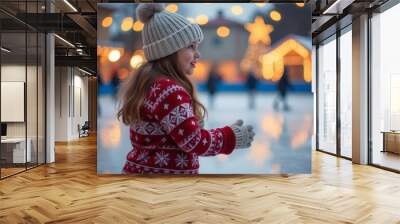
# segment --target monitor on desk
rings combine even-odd
[[[5,123],[1,123],[1,137],[4,138],[7,136],[7,124]]]

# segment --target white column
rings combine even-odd
[[[352,102],[352,162],[359,164],[368,164],[368,88],[368,84],[367,80],[368,78],[368,63],[367,59],[368,55],[368,42],[367,38],[368,34],[368,15],[361,15],[361,16],[353,20],[352,29],[352,65],[353,63],[352,70],[353,75],[352,86],[352,93],[353,97]]]
[[[55,130],[55,45],[54,34],[50,33],[46,35],[46,97],[46,163],[51,163],[55,162],[55,146],[54,142]],[[54,6],[50,1],[46,1],[46,12],[54,12]]]
[[[314,44],[312,47],[312,84],[313,102],[313,112],[314,110],[313,117],[313,133],[311,143],[312,141],[312,149],[315,150],[316,148],[316,124],[317,126],[316,119],[316,106],[318,102],[316,101],[317,99],[316,95],[318,90],[317,91],[316,74],[316,59],[317,61],[316,54],[316,47]]]
[[[55,74],[54,70],[55,64],[55,57],[54,50],[55,46],[54,41],[54,34],[47,34],[46,39],[46,58],[47,64],[46,71],[47,69],[46,80],[47,90],[46,94],[47,100],[46,98],[47,103],[46,114],[47,114],[46,121],[46,141],[47,145],[46,152],[46,163],[51,163],[55,161],[55,147],[54,143],[55,129]]]

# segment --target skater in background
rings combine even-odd
[[[246,84],[248,92],[249,100],[249,109],[254,109],[255,105],[255,94],[258,80],[257,79],[255,75],[254,70],[255,69],[251,68],[247,76]]]
[[[284,112],[290,110],[290,108],[287,101],[287,92],[289,87],[291,87],[291,84],[289,78],[288,70],[288,66],[286,66],[285,65],[283,74],[281,78],[277,83],[277,93],[278,93],[275,99],[274,100],[274,110],[278,111],[281,103],[283,107]]]
[[[213,64],[210,71],[207,81],[206,86],[207,86],[208,98],[209,105],[210,109],[213,109],[214,107],[214,99],[217,89],[218,84],[220,81],[220,76],[218,73],[216,64]]]

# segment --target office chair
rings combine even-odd
[[[90,128],[89,121],[85,121],[84,125],[81,128],[79,124],[78,126],[79,132],[79,138],[82,137],[86,137],[90,134],[88,133]]]

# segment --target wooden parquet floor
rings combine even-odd
[[[0,181],[0,223],[154,223],[308,223],[400,223],[400,175],[368,166],[353,165],[351,162],[318,152],[313,152],[313,173],[309,175],[292,175],[286,176],[272,175],[249,175],[169,177],[155,176],[137,177],[117,175],[111,176],[96,176],[96,140],[94,136],[67,144],[56,144],[56,163],[42,166],[18,175]]]

